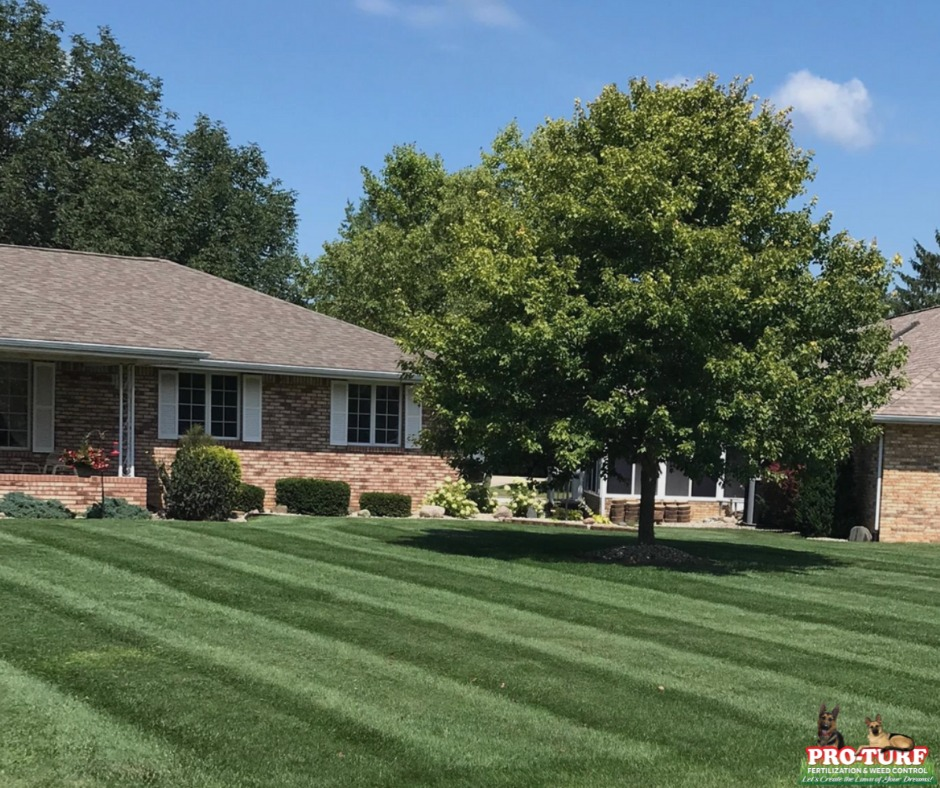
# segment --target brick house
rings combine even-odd
[[[874,419],[881,427],[881,437],[877,442],[856,452],[855,461],[856,482],[860,495],[862,523],[882,542],[940,542],[940,306],[895,317],[889,321],[896,340],[908,346],[908,358],[905,371],[910,385],[894,394],[890,402],[876,412]]]
[[[399,369],[401,354],[392,339],[169,261],[0,245],[0,495],[15,490],[57,499],[76,510],[97,499],[99,480],[41,472],[61,449],[77,447],[86,433],[101,431],[116,442],[119,455],[106,477],[106,495],[159,505],[158,464],[172,460],[179,436],[197,424],[240,455],[244,481],[264,487],[267,507],[274,505],[274,483],[280,477],[300,475],[343,480],[351,485],[353,507],[362,492],[377,490],[407,493],[416,507],[425,493],[453,472],[443,459],[422,453],[413,442],[421,426],[422,412]]]

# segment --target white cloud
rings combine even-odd
[[[413,27],[424,28],[431,28],[468,22],[491,28],[519,28],[523,26],[523,19],[503,0],[435,0],[423,3],[402,2],[402,0],[354,0],[355,7],[367,14],[397,19]]]
[[[833,141],[847,148],[862,148],[872,144],[875,137],[871,119],[872,101],[864,84],[855,78],[840,84],[813,74],[806,69],[790,75],[784,85],[776,91],[772,98],[773,102],[780,107],[792,106],[795,123],[806,122],[819,136]]]

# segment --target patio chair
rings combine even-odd
[[[75,469],[61,462],[61,452],[55,451],[48,454],[42,465],[36,462],[22,462],[20,470],[21,473],[34,472],[49,475],[70,474],[76,474]]]

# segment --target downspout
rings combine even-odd
[[[879,436],[877,468],[875,511],[874,516],[874,522],[873,541],[879,541],[880,531],[880,515],[882,496],[884,453],[884,432]]]
[[[755,479],[750,479],[748,483],[747,494],[747,502],[745,514],[745,524],[750,525],[754,525],[754,513],[756,486],[756,482]]]

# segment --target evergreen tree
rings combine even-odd
[[[899,273],[899,277],[905,286],[895,290],[892,296],[892,308],[894,315],[932,307],[940,306],[940,253],[929,250],[915,240],[915,256],[910,260],[914,274]],[[940,247],[940,229],[935,234],[935,240]]]

